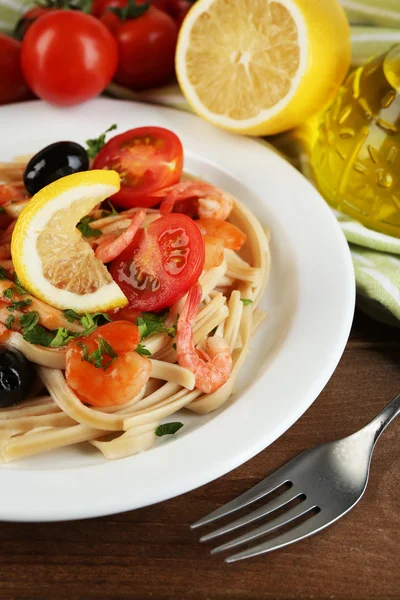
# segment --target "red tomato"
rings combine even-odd
[[[26,83],[21,70],[20,61],[21,43],[13,38],[0,34],[0,105],[12,102],[15,102],[27,99],[33,96]]]
[[[203,268],[205,257],[204,242],[200,231],[195,222],[185,215],[181,214],[171,214],[153,221],[146,229],[140,230],[131,244],[117,259],[111,263],[110,271],[112,276],[127,297],[131,308],[143,311],[157,311],[170,306],[180,298],[197,282]]]
[[[187,0],[170,0],[170,13],[174,18],[177,22],[179,27],[180,27],[186,15],[190,9],[194,2]]]
[[[98,18],[102,17],[110,8],[124,8],[128,6],[128,0],[94,0],[91,6],[91,14]],[[151,4],[163,11],[169,14],[169,6],[170,0],[151,0]],[[147,0],[136,0],[136,5],[139,6],[145,4]]]
[[[134,90],[138,90],[160,86],[169,82],[174,77],[174,63],[178,29],[174,20],[169,15],[151,5],[144,14],[136,18],[129,18],[125,21],[110,11],[102,17],[101,21],[112,31],[116,38],[118,46],[119,56],[118,68],[114,78],[117,83]]]
[[[171,14],[170,8],[171,0],[151,0],[151,3],[159,9],[168,14]]]
[[[78,11],[54,10],[38,19],[29,29],[23,41],[21,55],[22,70],[28,83],[38,96],[51,103],[59,105],[70,105],[80,103],[101,93],[113,77],[117,66],[118,54],[116,43],[109,31],[98,20],[91,16]]]
[[[151,372],[151,364],[148,359],[138,354],[135,350],[140,340],[138,329],[133,323],[120,321],[101,326],[88,336],[81,336],[68,344],[66,355],[66,378],[69,385],[83,402],[98,407],[123,404],[134,398],[149,379]],[[98,349],[101,338],[109,343],[114,351],[118,356],[110,356],[105,352],[101,353],[100,365],[93,364],[94,359],[89,356]]]
[[[116,170],[121,176],[121,190],[112,197],[112,202],[121,207],[128,208],[135,206],[148,207],[159,203],[159,199],[151,195],[156,191],[174,184],[180,180],[183,166],[183,149],[179,138],[171,131],[157,127],[143,127],[130,130],[114,137],[105,144],[96,157],[93,164],[93,169],[109,169]]]
[[[14,35],[17,39],[22,40],[25,36],[28,30],[35,21],[42,16],[52,10],[51,6],[47,7],[35,6],[24,13],[20,19],[15,27],[14,31]]]

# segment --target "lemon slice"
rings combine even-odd
[[[323,109],[334,96],[349,69],[351,50],[349,25],[344,12],[337,0],[212,0],[197,0],[186,17],[180,31],[176,55],[176,70],[181,90],[194,111],[217,126],[240,133],[255,135],[275,134],[301,124],[310,116]]]
[[[64,177],[40,190],[30,201],[19,217],[12,235],[11,250],[14,268],[23,286],[36,297],[55,307],[62,309],[69,308],[81,313],[107,310],[126,305],[128,300],[113,280],[106,267],[96,258],[92,249],[76,227],[77,223],[94,208],[97,204],[118,191],[120,187],[120,177],[115,171],[93,170]]]

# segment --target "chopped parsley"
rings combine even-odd
[[[139,343],[136,349],[136,352],[141,355],[144,356],[150,356],[152,355],[150,351],[142,344]]]
[[[82,349],[82,361],[86,361],[92,364],[97,368],[101,368],[104,370],[118,358],[118,354],[107,341],[103,338],[99,336],[98,343],[98,348],[93,352],[89,354],[88,346],[82,342],[78,342],[78,346]],[[110,360],[103,364],[104,356],[108,356]]]
[[[76,333],[73,333],[66,329],[61,327],[56,330],[52,331],[47,330],[39,324],[39,314],[35,311],[31,311],[21,316],[20,323],[23,329],[22,335],[25,340],[33,344],[41,345],[47,347],[58,347],[65,346],[70,341],[80,334]]]
[[[14,273],[14,280],[15,288],[18,294],[22,295],[27,294],[27,290],[22,286],[16,273]]]
[[[107,203],[109,206],[111,211],[111,215],[113,215],[114,216],[119,214],[115,208],[110,200],[108,200]]]
[[[166,333],[171,337],[175,337],[176,333],[176,327],[174,326],[169,328],[165,326],[164,321],[166,315],[165,311],[164,313],[144,312],[135,322],[138,327],[140,335],[142,340],[147,338],[153,334],[157,332]]]
[[[25,329],[23,330],[28,330],[33,328],[38,324],[39,320],[39,316],[38,312],[35,311],[31,311],[21,316],[20,321],[20,325]]]
[[[164,424],[158,426],[155,431],[155,435],[159,437],[161,437],[165,435],[172,435],[176,433],[178,431],[184,426],[183,423],[179,422],[172,422]]]
[[[27,341],[33,344],[49,347],[55,336],[40,325],[36,325],[28,329],[23,329],[23,338]]]
[[[9,288],[5,290],[4,289],[3,295],[6,299],[10,301],[11,305],[6,308],[11,312],[18,309],[24,308],[28,306],[32,303],[32,300],[30,299],[18,301],[14,301],[13,298],[14,292],[17,290],[14,288]]]
[[[84,216],[80,221],[77,226],[77,228],[81,233],[84,237],[98,237],[102,235],[102,234],[101,230],[94,228],[90,227],[89,223],[94,222],[92,221],[96,220],[88,216]]]
[[[87,153],[90,158],[94,159],[105,144],[106,134],[116,129],[117,129],[117,125],[113,124],[103,133],[98,136],[97,138],[91,139],[86,140],[87,148]]]
[[[7,288],[7,289],[3,291],[3,297],[4,297],[9,300],[12,301],[12,300],[14,293],[14,288]]]
[[[8,279],[7,278],[7,274],[5,269],[1,266],[0,267],[0,280]]]
[[[240,299],[243,304],[244,306],[245,304],[245,306],[253,303],[254,302],[250,299],[244,298],[242,298]]]
[[[13,323],[15,320],[14,316],[12,315],[11,315],[6,319],[5,324],[6,327],[11,330],[12,328]]]
[[[73,309],[65,309],[67,310],[63,310],[63,313],[66,318],[69,321],[67,322],[73,323],[76,319],[76,321],[80,321],[81,319],[81,315],[77,314]]]
[[[105,324],[111,321],[110,317],[105,313],[98,312],[93,314],[87,313],[79,319],[81,323],[84,328],[84,332],[81,334],[87,336],[100,326]]]
[[[67,344],[77,336],[76,332],[75,334],[64,328],[60,327],[56,331],[51,333],[55,334],[53,339],[49,345],[51,347],[59,347],[63,346]]]

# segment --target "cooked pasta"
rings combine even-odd
[[[173,334],[156,331],[143,340],[150,361],[151,371],[147,381],[129,401],[121,405],[93,406],[81,400],[68,383],[65,375],[66,361],[66,347],[50,348],[31,343],[23,338],[19,324],[26,311],[22,308],[13,312],[14,319],[10,332],[3,327],[3,345],[20,350],[35,367],[38,379],[36,396],[16,406],[0,410],[0,461],[7,462],[54,449],[88,441],[108,459],[122,458],[147,449],[157,442],[156,430],[162,421],[183,409],[202,414],[215,410],[227,402],[234,389],[237,376],[249,352],[252,336],[266,314],[257,307],[268,282],[270,266],[269,242],[262,226],[249,209],[235,198],[228,221],[236,225],[247,238],[241,251],[225,248],[222,263],[204,270],[199,279],[201,298],[192,326],[193,341],[198,356],[207,355],[206,345],[211,339],[224,344],[231,357],[230,372],[224,383],[208,393],[199,388],[195,374],[187,367],[179,364],[179,330],[173,329]],[[95,250],[107,236],[120,235],[127,231],[139,209],[130,209],[117,214],[104,215],[98,208],[92,210],[90,227],[101,232],[100,236],[85,238]],[[34,309],[39,315],[39,324],[50,330],[65,328],[77,336],[84,329],[80,321],[69,321],[62,311],[50,306],[30,295],[25,294],[31,301],[30,310]],[[12,279],[13,265],[9,248],[14,220],[0,231],[0,263]],[[25,162],[14,163],[0,163],[0,179],[20,187]],[[186,294],[170,307],[166,320],[173,327],[182,316],[188,298]],[[17,219],[21,210],[30,200],[26,199],[9,203],[5,209],[11,219]],[[146,209],[145,226],[159,218],[159,209]],[[0,322],[4,325],[10,314],[6,306],[0,306]],[[0,294],[13,285],[10,278],[0,280]]]

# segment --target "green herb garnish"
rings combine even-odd
[[[39,313],[35,311],[31,311],[21,316],[20,320],[20,324],[24,329],[24,331],[28,331],[28,330],[33,328],[38,324],[39,320]]]
[[[142,344],[139,343],[136,349],[136,352],[141,355],[144,356],[150,356],[152,355],[150,351]]]
[[[176,343],[173,343],[172,347],[175,351],[177,348],[177,347]]]
[[[166,315],[165,311],[164,313],[144,312],[135,322],[138,327],[140,335],[142,340],[147,338],[153,334],[157,332],[166,333],[171,337],[175,337],[176,333],[176,327],[174,326],[169,328],[165,326],[164,321]]]
[[[110,200],[108,200],[107,203],[109,206],[111,211],[111,215],[117,215],[119,214],[115,208]]]
[[[183,427],[183,423],[177,422],[173,422],[164,424],[158,426],[156,430],[155,429],[155,434],[156,436],[161,437],[165,435],[173,435]]]
[[[0,267],[0,280],[8,279],[7,278],[7,274],[5,269],[1,266]]]
[[[18,301],[14,302],[14,300],[11,305],[12,306],[7,306],[7,310],[11,312],[15,310],[19,310],[20,309],[29,306],[32,302],[31,298],[26,300]]]
[[[243,304],[244,306],[245,304],[245,306],[253,303],[254,302],[250,299],[244,298],[242,298],[240,299]]]
[[[31,311],[21,316],[20,323],[23,328],[23,338],[27,341],[31,343],[48,347],[58,347],[65,346],[70,341],[79,335],[79,333],[73,333],[66,329],[61,327],[51,332],[47,330],[38,324],[39,320],[39,314],[35,311]]]
[[[22,295],[27,294],[27,290],[22,286],[16,273],[14,273],[14,280],[15,288],[18,294]]]
[[[67,310],[63,310],[63,313],[66,318],[69,321],[67,322],[73,323],[76,319],[76,321],[80,321],[81,319],[81,315],[77,314],[73,309],[65,309]]]
[[[102,234],[101,230],[94,228],[90,227],[89,223],[94,222],[92,221],[96,220],[88,216],[87,216],[83,218],[82,218],[78,224],[77,227],[83,236],[88,237],[98,237],[102,235]]]
[[[118,358],[118,354],[116,352],[105,338],[99,337],[98,342],[98,347],[93,353],[89,353],[87,345],[82,343],[83,342],[78,342],[78,346],[82,349],[82,361],[86,361],[92,364],[97,368],[101,368],[105,370],[111,364]],[[103,364],[103,360],[106,355],[111,359],[109,361]]]
[[[105,313],[99,312],[92,314],[87,313],[79,319],[84,329],[83,335],[88,335],[100,326],[105,324],[111,321],[110,317]]]
[[[60,347],[65,345],[75,338],[78,334],[71,333],[70,331],[62,327],[55,331],[51,333],[56,334],[49,345],[51,347]]]
[[[28,306],[32,303],[32,300],[30,299],[19,301],[13,301],[13,297],[14,293],[17,290],[14,288],[9,288],[5,290],[4,289],[3,296],[11,302],[11,306],[7,306],[7,310],[11,312],[18,309],[24,308]]]
[[[23,331],[23,338],[27,341],[33,344],[49,347],[55,336],[40,325],[35,325],[35,326]]]
[[[13,323],[15,320],[14,316],[12,315],[11,315],[6,319],[5,324],[6,327],[11,330],[12,328]]]
[[[14,288],[9,288],[3,291],[3,297],[4,297],[9,300],[12,301],[12,300],[14,293]]]
[[[86,140],[87,148],[87,153],[90,158],[94,159],[105,144],[106,134],[116,129],[118,125],[113,124],[103,133],[98,136],[97,138],[91,139]]]

